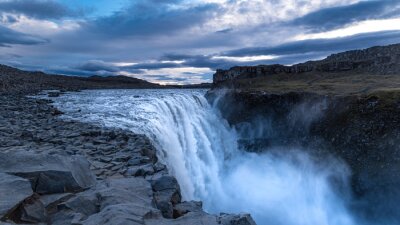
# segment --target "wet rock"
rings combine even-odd
[[[176,190],[179,192],[180,192],[180,188],[178,183],[175,177],[169,176],[165,176],[157,180],[152,183],[152,187],[154,191],[161,191],[168,190],[173,189],[171,190]]]
[[[102,209],[110,205],[120,204],[125,203],[132,203],[143,206],[151,207],[152,203],[152,191],[151,186],[149,182],[142,178],[121,178],[119,179],[110,179],[106,180],[103,184],[98,187],[96,191],[97,195],[100,199],[100,208]]]
[[[31,196],[33,193],[30,183],[27,179],[3,173],[0,173],[0,219],[7,217],[7,215],[13,212],[19,205],[23,200]]]
[[[139,205],[135,204],[130,204],[126,204],[110,205],[103,209],[100,213],[91,216],[81,223],[84,225],[100,225],[98,224],[107,225],[144,225],[144,218],[151,218],[155,217],[156,218],[160,217],[159,213],[156,209],[149,207]]]
[[[199,225],[220,225],[219,220],[217,216],[206,214],[208,213],[200,212],[189,212],[183,216],[173,220],[164,218],[154,218],[146,219],[145,222],[146,225]]]
[[[100,212],[92,215],[82,222],[82,224],[92,225],[93,224],[143,224],[144,218],[161,217],[161,215],[158,210],[152,207],[152,190],[149,182],[142,178],[121,178],[119,179],[108,179],[99,183],[98,185],[91,190],[85,191],[95,194],[98,198],[100,209],[99,207]]]
[[[71,210],[75,212],[78,212],[87,216],[97,213],[99,210],[97,197],[93,195],[78,195],[59,205],[58,206],[58,210],[63,210],[67,209]]]
[[[128,159],[127,165],[130,166],[136,166],[141,164],[150,162],[150,159],[147,157],[137,157],[139,156],[132,158],[129,160]]]
[[[143,176],[155,174],[154,173],[153,165],[151,164],[145,164],[147,165],[136,166],[128,168],[126,172],[125,171],[125,175],[130,176]]]
[[[48,92],[48,97],[59,97],[61,93],[59,92]]]
[[[74,212],[70,210],[63,210],[51,215],[51,217],[49,223],[53,225],[72,225],[73,223],[73,221],[76,225],[81,224],[78,220],[82,219],[83,215],[79,213]]]
[[[155,172],[160,172],[158,171],[166,170],[166,166],[160,162],[158,160],[158,162],[154,164],[154,168]]]
[[[166,218],[173,218],[173,206],[181,202],[181,197],[180,188],[176,178],[175,178],[171,176],[164,176],[152,182],[152,186],[154,193],[154,200],[158,209],[162,212],[162,215]]]
[[[78,213],[74,214],[74,215],[71,221],[71,225],[82,225],[82,221],[87,218],[86,217],[86,216],[82,214]]]
[[[63,157],[61,156],[41,154],[35,154],[27,152],[20,152],[18,153],[7,153],[9,154],[0,153],[0,170],[30,180],[33,189],[36,193],[43,194],[49,194],[80,191],[93,185],[95,180],[94,176],[89,169],[89,164],[87,160],[80,156]]]
[[[127,162],[131,157],[131,155],[129,154],[118,154],[118,155],[114,157],[113,161],[120,162]]]
[[[46,222],[47,214],[45,210],[45,208],[43,204],[35,198],[33,198],[24,203],[21,208],[21,215],[20,220],[27,223],[31,223]]]
[[[53,112],[51,114],[54,116],[65,114],[63,112],[57,109],[55,109],[51,111]]]
[[[190,201],[188,202],[184,202],[176,204],[173,208],[173,217],[176,218],[180,217],[188,213],[189,212],[198,212],[202,211],[202,202],[200,201]]]
[[[240,214],[236,215],[230,214],[221,214],[219,218],[219,224],[226,225],[256,225],[255,221],[254,221],[250,215],[251,214]]]
[[[59,194],[55,194],[45,195],[40,196],[39,200],[43,205],[48,212],[53,212],[57,210],[56,208],[57,206],[58,205],[63,202],[74,196],[73,194],[69,193],[63,193]]]

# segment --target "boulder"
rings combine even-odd
[[[151,218],[145,219],[144,225],[148,225],[200,225],[220,225],[218,219],[218,217],[214,215],[210,215],[204,212],[189,212],[183,216],[173,220],[164,218]]]
[[[140,205],[132,203],[127,203],[129,204],[124,204],[110,205],[104,208],[100,213],[92,215],[87,219],[82,222],[83,225],[100,225],[98,224],[105,225],[143,225],[145,219],[157,218],[161,218],[159,211],[153,208]]]
[[[156,180],[152,183],[152,187],[154,191],[162,191],[171,189],[176,190],[180,192],[180,188],[178,183],[175,177],[171,176],[164,176],[157,180]]]
[[[0,171],[10,174],[28,179],[31,183],[34,192],[41,194],[49,194],[69,192],[79,192],[93,185],[95,181],[95,178],[89,168],[89,163],[83,156],[73,156],[65,157],[56,155],[38,154],[27,152],[21,152],[17,153],[0,153]]]
[[[188,202],[184,202],[176,204],[173,208],[173,217],[176,218],[180,217],[184,215],[189,212],[198,212],[202,211],[202,202],[200,201],[190,201]]]
[[[140,205],[144,207],[151,207],[153,194],[150,183],[143,178],[131,177],[133,178],[127,178],[111,179],[105,180],[103,184],[99,185],[96,189],[96,194],[100,200],[100,208],[101,210],[111,205],[121,204],[125,204],[130,203]]]
[[[77,224],[81,225],[80,221],[85,217],[82,214],[74,212],[70,210],[63,210],[51,215],[51,216],[49,224],[56,225],[79,225]]]
[[[187,224],[194,225],[205,225],[203,224],[210,225],[256,225],[250,215],[246,214],[233,215],[231,214],[222,214],[221,216],[211,215],[206,213],[202,211],[195,212],[190,212],[181,217],[171,220],[172,219],[160,218],[156,217],[146,218],[144,222],[145,225],[189,225]]]
[[[45,222],[47,217],[47,212],[46,214],[45,208],[42,202],[38,201],[34,198],[33,198],[29,201],[28,201],[21,206],[21,216],[18,220],[28,223],[32,223]]]
[[[8,214],[13,212],[19,205],[23,200],[31,196],[33,193],[30,182],[26,179],[19,177],[7,174],[0,172],[0,219],[3,219],[8,216]]]
[[[146,164],[145,165],[135,166],[128,168],[126,172],[125,171],[125,175],[130,176],[145,176],[154,174],[153,164]]]
[[[56,207],[61,203],[73,197],[74,195],[70,193],[62,193],[60,194],[53,194],[40,196],[39,201],[41,202],[48,212],[52,212],[56,211]]]
[[[154,193],[154,198],[157,208],[161,211],[163,216],[166,218],[173,218],[173,206],[181,202],[181,197],[180,188],[178,183],[175,177],[169,176],[164,176],[152,182],[152,186]]]
[[[83,192],[78,193],[63,203],[59,204],[57,208],[58,212],[53,215],[51,221],[55,224],[142,224],[143,218],[148,213],[161,216],[160,212],[156,209],[152,207],[153,192],[150,183],[143,178],[138,178],[133,177],[129,178],[117,178],[100,181],[93,187]]]
[[[99,211],[98,206],[98,200],[96,196],[94,195],[88,195],[82,194],[84,195],[78,195],[70,199],[63,203],[58,205],[57,209],[60,210],[71,210],[78,213],[88,216],[89,216],[98,212]]]

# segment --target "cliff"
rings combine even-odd
[[[375,47],[363,50],[350,51],[332,55],[323,60],[303,63],[291,66],[274,65],[264,66],[234,67],[229,70],[218,70],[214,77],[214,88],[208,92],[208,97],[219,109],[224,117],[237,132],[241,139],[239,144],[249,151],[260,153],[276,149],[300,148],[314,156],[316,163],[323,163],[329,160],[331,156],[344,162],[351,171],[351,189],[356,200],[353,209],[364,217],[379,224],[400,224],[397,202],[400,198],[400,176],[396,171],[400,170],[399,144],[400,136],[400,75],[400,44],[382,47]],[[230,89],[222,91],[221,87]]]
[[[318,61],[311,61],[290,66],[278,65],[268,65],[233,67],[228,70],[219,70],[214,74],[213,81],[215,86],[222,85],[231,85],[235,86],[241,80],[258,78],[265,79],[273,79],[273,75],[291,76],[302,75],[308,75],[312,77],[317,76],[315,75],[328,77],[333,75],[337,77],[347,75],[363,74],[368,75],[396,75],[400,74],[400,44],[398,44],[380,47],[374,47],[362,50],[356,50],[330,55],[325,59]]]

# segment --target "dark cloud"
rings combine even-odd
[[[11,45],[17,44],[24,45],[34,45],[47,43],[50,41],[49,40],[39,37],[32,35],[21,33],[0,25],[0,47],[8,47]]]
[[[365,33],[341,38],[323,39],[314,39],[291,42],[276,46],[270,47],[263,47],[245,48],[228,51],[221,54],[221,55],[238,57],[243,56],[272,55],[281,55],[300,54],[312,52],[337,52],[345,50],[362,48],[369,47],[376,45],[384,45],[398,43],[400,42],[400,31],[387,31],[381,32]]]
[[[134,0],[128,8],[116,12],[110,16],[99,18],[94,21],[87,23],[85,28],[90,32],[99,33],[108,36],[120,37],[129,36],[141,36],[162,35],[166,35],[185,29],[193,28],[199,26],[210,18],[214,13],[218,11],[218,4],[205,4],[189,7],[184,7],[176,5],[182,1],[178,0],[169,1],[165,0]]]
[[[171,77],[168,75],[151,75],[150,77],[153,79],[160,81],[177,81],[179,82],[186,81],[189,79],[185,77]]]
[[[215,32],[217,33],[224,34],[229,33],[233,31],[233,28],[226,28],[228,29],[225,29],[221,30]]]
[[[4,0],[0,2],[0,12],[5,13],[22,14],[31,17],[41,19],[60,19],[64,17],[75,17],[83,14],[83,11],[75,11],[62,4],[59,3],[53,0]]]
[[[270,64],[293,64],[310,60],[323,58],[330,54],[342,51],[354,49],[365,48],[377,45],[384,45],[398,43],[400,42],[400,31],[388,31],[386,32],[382,32],[366,33],[347,37],[332,39],[317,39],[292,42],[272,47],[262,47],[238,49],[221,53],[217,55],[223,56],[238,57],[268,55],[277,55],[279,58],[265,60],[243,61],[232,60],[228,59],[214,58],[215,55],[195,55],[173,54],[167,54],[162,57],[161,60],[184,60],[179,66],[202,67],[213,69],[226,69],[234,66]]]
[[[168,62],[169,63],[156,62],[154,63],[141,63],[129,66],[120,67],[123,69],[134,70],[143,69],[152,70],[164,68],[175,68],[182,67],[182,65],[178,63]]]
[[[18,22],[18,18],[14,15],[7,15],[3,18],[3,22],[8,23],[13,23]]]
[[[7,53],[9,54],[0,54],[0,59],[7,59],[5,60],[15,59],[22,58],[22,56],[17,54],[13,54]]]
[[[103,61],[97,60],[91,60],[87,62],[78,66],[77,65],[77,69],[84,71],[96,72],[98,71],[117,72],[119,71],[119,68]]]
[[[313,31],[323,31],[338,28],[350,23],[371,19],[381,19],[393,17],[399,17],[400,13],[400,1],[396,0],[384,0],[380,1],[362,1],[351,5],[336,7],[322,9],[318,11],[313,12],[289,22],[289,25],[302,26],[309,28]]]

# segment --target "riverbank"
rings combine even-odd
[[[0,174],[2,178],[0,185],[0,220],[11,223],[58,224],[220,224],[254,224],[249,215],[209,215],[202,210],[201,202],[182,202],[179,185],[174,177],[168,175],[168,169],[158,160],[156,150],[147,137],[123,130],[102,128],[80,122],[64,121],[57,117],[63,113],[50,105],[50,101],[14,95],[2,95],[0,99],[0,144]]]

